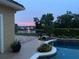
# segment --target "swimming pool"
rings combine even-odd
[[[40,57],[37,59],[79,59],[79,47],[78,43],[71,42],[67,41],[69,42],[64,41],[66,42],[59,41],[61,42],[57,41],[55,42],[54,43],[55,48],[56,47],[58,51],[57,52],[53,57],[53,55],[49,56]]]

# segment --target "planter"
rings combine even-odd
[[[19,41],[17,42],[18,41],[14,42],[11,44],[11,48],[12,52],[19,52],[21,48],[21,43]]]
[[[33,55],[30,59],[38,59],[40,57],[45,56],[54,55],[57,51],[58,50],[54,47],[52,47],[51,51],[47,52],[38,52]]]
[[[36,50],[39,52],[47,52],[51,51],[52,47],[48,44],[43,44]]]

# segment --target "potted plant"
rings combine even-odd
[[[21,48],[21,43],[19,41],[15,41],[11,44],[11,48],[12,52],[19,52]]]

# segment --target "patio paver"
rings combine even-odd
[[[42,42],[37,40],[37,37],[30,37],[26,36],[24,37],[20,36],[20,38],[30,39],[31,40],[26,40],[26,42],[24,43],[22,43],[22,47],[20,52],[19,53],[15,53],[7,52],[3,54],[0,54],[0,59],[29,59],[36,51],[36,50],[40,45],[41,43],[42,45]]]

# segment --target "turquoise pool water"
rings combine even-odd
[[[78,49],[74,49],[66,48],[57,47],[58,51],[56,55],[48,59],[79,59],[79,50]]]

